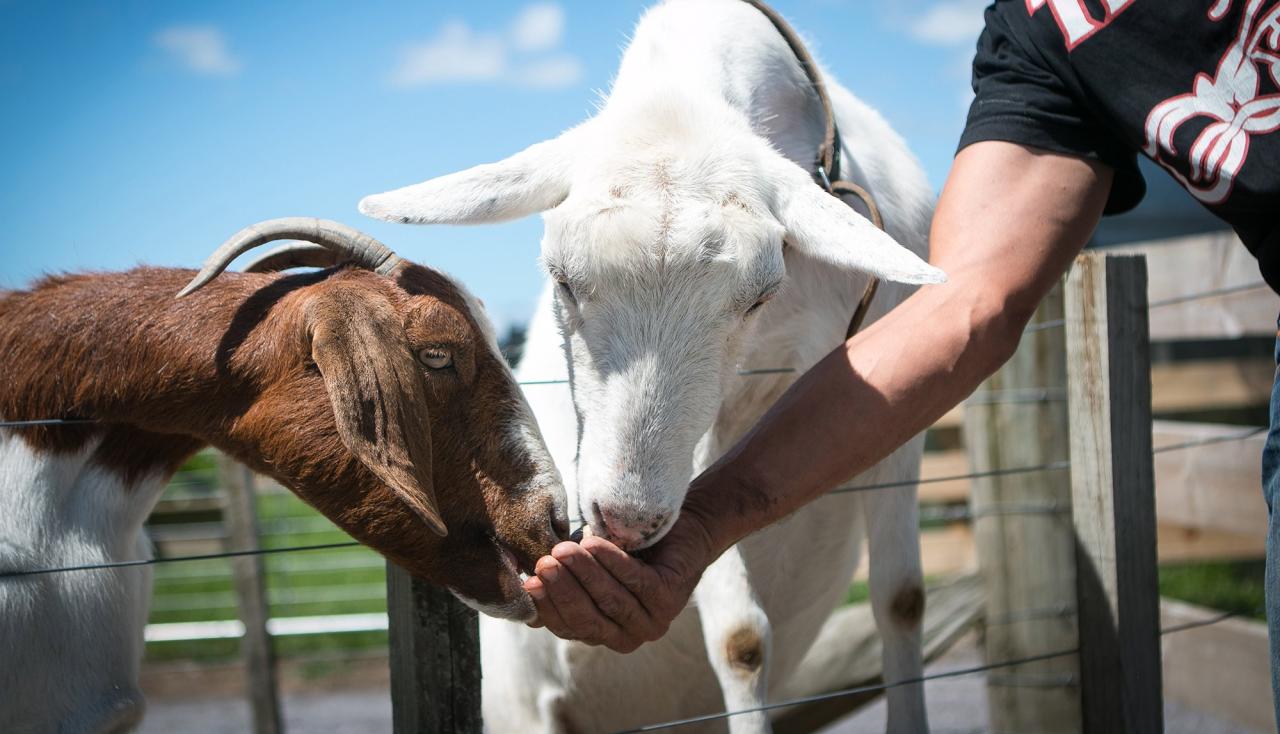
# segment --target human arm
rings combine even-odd
[[[1106,203],[1113,171],[1102,163],[992,140],[968,146],[957,156],[935,213],[931,236],[931,261],[949,275],[947,284],[926,287],[834,351],[801,377],[739,442],[691,485],[681,516],[665,538],[639,558],[630,557],[602,538],[586,538],[581,545],[562,543],[537,563],[537,577],[526,582],[542,622],[556,634],[626,651],[660,636],[686,603],[703,570],[726,549],[749,534],[788,515],[845,480],[871,467],[956,405],[1011,356],[1035,307],[1086,243]]]

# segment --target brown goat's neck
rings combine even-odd
[[[129,474],[171,470],[206,443],[223,444],[233,433],[234,423],[273,376],[265,372],[297,361],[270,357],[305,348],[301,309],[293,307],[301,289],[324,275],[280,276],[227,273],[195,293],[180,299],[174,295],[195,274],[189,270],[140,268],[121,273],[54,276],[37,283],[31,290],[0,294],[0,354],[6,354],[5,378],[0,385],[0,416],[5,420],[67,418],[95,420],[98,424],[21,429],[24,440],[45,450],[77,450],[94,437],[101,439],[96,458]]]

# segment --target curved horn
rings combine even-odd
[[[302,267],[326,268],[350,261],[348,257],[322,246],[311,243],[291,242],[272,249],[250,262],[241,271],[248,273],[262,273],[282,271]]]
[[[395,253],[372,237],[338,222],[307,217],[288,217],[260,222],[242,229],[221,245],[206,261],[200,272],[178,294],[178,298],[187,295],[202,287],[216,277],[238,256],[249,250],[269,242],[286,239],[312,242],[345,256],[359,266],[383,275],[388,274],[404,261]]]

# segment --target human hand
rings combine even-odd
[[[698,514],[685,510],[664,538],[635,558],[600,536],[586,536],[581,543],[561,542],[536,563],[536,576],[529,578],[524,585],[537,607],[538,619],[530,626],[544,626],[561,638],[605,646],[619,653],[630,653],[643,644],[663,637],[675,617],[684,609],[704,570],[716,556],[709,534]]]

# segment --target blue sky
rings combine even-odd
[[[0,157],[5,172],[0,183],[0,287],[20,287],[46,271],[126,268],[141,263],[194,268],[223,238],[252,221],[286,215],[322,216],[364,228],[404,255],[459,276],[486,301],[499,326],[528,319],[541,282],[536,263],[542,222],[536,217],[508,224],[450,228],[395,225],[365,219],[354,208],[362,196],[504,156],[574,125],[590,113],[600,90],[606,89],[628,34],[647,2],[624,1],[203,3],[0,0]],[[967,68],[986,0],[776,0],[776,6],[805,34],[833,74],[887,117],[921,158],[936,188],[945,177],[969,100]]]

